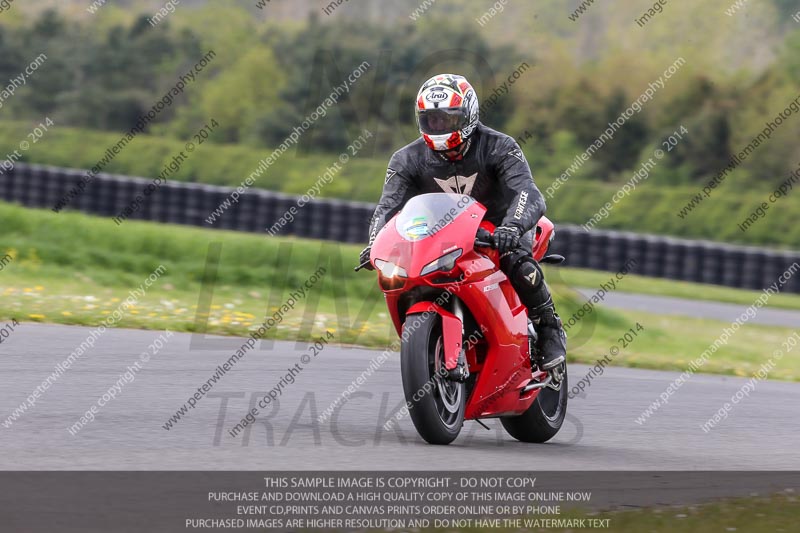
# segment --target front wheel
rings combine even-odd
[[[466,392],[464,383],[456,382],[446,378],[441,321],[440,317],[434,313],[408,315],[404,324],[401,348],[401,368],[403,387],[410,417],[419,435],[430,444],[448,444],[457,438],[463,424]]]
[[[559,432],[566,415],[568,395],[568,383],[566,361],[563,365],[563,377],[560,382],[558,390],[548,387],[543,388],[529,408],[522,415],[515,416],[501,417],[501,422],[506,431],[513,437],[521,442],[540,443],[548,441]]]

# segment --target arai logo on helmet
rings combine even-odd
[[[441,102],[447,99],[448,95],[442,87],[434,89],[426,95],[425,99],[430,102]]]

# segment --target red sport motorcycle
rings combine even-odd
[[[458,435],[464,421],[499,417],[508,434],[523,442],[546,442],[559,431],[566,415],[568,386],[566,363],[549,372],[540,371],[534,364],[536,331],[511,283],[499,267],[498,253],[493,247],[494,224],[483,220],[487,208],[469,196],[445,193],[415,195],[379,232],[371,246],[370,262],[358,266],[356,271],[371,263],[377,271],[379,285],[384,294],[391,317],[401,339],[401,367],[404,392],[410,416],[420,436],[430,444],[450,444]],[[533,257],[542,263],[560,263],[564,258],[557,255],[545,255],[554,234],[553,222],[543,217],[536,226]]]

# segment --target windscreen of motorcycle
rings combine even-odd
[[[470,207],[475,201],[471,196],[448,193],[430,193],[416,196],[408,201],[396,218],[396,228],[401,237],[409,241],[419,241],[435,234],[449,224]]]

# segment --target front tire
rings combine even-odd
[[[404,326],[404,335],[401,347],[401,368],[403,387],[410,417],[419,435],[430,444],[448,444],[457,438],[463,424],[466,394],[465,384],[449,380],[442,375],[444,367],[443,337],[440,317],[434,313],[407,315]]]
[[[549,440],[557,434],[563,424],[566,415],[568,396],[568,380],[566,364],[564,362],[563,377],[558,391],[546,387],[541,390],[532,404],[523,414],[517,416],[501,417],[501,422],[506,431],[517,440],[530,443],[543,443]]]

